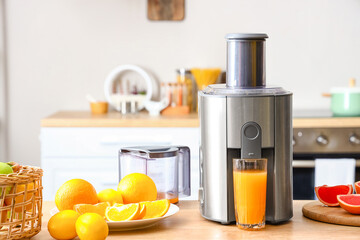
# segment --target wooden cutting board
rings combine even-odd
[[[304,216],[314,220],[334,224],[354,226],[360,226],[360,215],[354,215],[346,211],[340,207],[329,207],[325,206],[321,203],[319,201],[316,201],[305,204],[303,207],[302,210]]]

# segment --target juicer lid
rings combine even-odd
[[[133,146],[135,147],[130,147],[122,148],[118,151],[121,153],[130,153],[137,156],[149,158],[161,158],[172,157],[177,155],[179,149],[176,147],[155,146],[154,146]]]
[[[227,87],[226,84],[212,84],[214,85],[210,85],[202,91],[202,94],[213,95],[232,96],[236,97],[237,96],[269,96],[288,95],[292,93],[280,87],[272,86],[251,87],[249,88],[241,88]]]
[[[225,36],[226,39],[253,39],[253,40],[257,39],[261,40],[262,39],[268,38],[268,35],[263,33],[230,33]]]

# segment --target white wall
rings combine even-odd
[[[103,82],[107,74],[117,65],[131,63],[139,65],[150,71],[161,81],[173,81],[175,77],[175,69],[181,67],[218,67],[225,68],[225,34],[231,32],[266,32],[270,37],[267,42],[267,83],[279,85],[294,92],[294,109],[304,109],[329,108],[329,100],[321,98],[321,93],[328,91],[333,86],[345,86],[350,77],[357,77],[360,81],[360,0],[337,1],[331,0],[186,0],[185,20],[180,22],[153,22],[146,19],[146,0],[6,0],[7,17],[9,120],[9,160],[35,165],[39,165],[40,147],[38,138],[40,119],[59,110],[88,109],[84,96],[88,93],[102,97]]]
[[[5,34],[5,16],[4,12],[5,10],[4,5],[4,1],[2,0],[0,2],[0,159],[7,159],[8,148],[7,137],[7,97],[6,64],[6,51],[4,38]]]

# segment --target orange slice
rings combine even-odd
[[[120,207],[124,205],[125,204],[119,203],[115,203],[111,206],[116,207]]]
[[[145,217],[146,211],[146,207],[145,202],[140,202],[140,206],[141,208],[138,218],[137,216],[137,220],[142,219],[143,219],[144,215]]]
[[[169,209],[170,205],[170,201],[167,199],[163,199],[161,200],[145,202],[144,203],[145,207],[146,206],[145,212],[146,211],[144,216],[143,219],[155,218],[164,216],[167,212]]]
[[[101,202],[103,203],[93,204],[78,204],[74,205],[73,209],[81,215],[85,213],[97,213],[103,217],[105,217],[105,214],[106,208],[110,206],[110,203],[108,202]]]
[[[137,219],[138,215],[139,216],[141,208],[139,203],[135,203],[131,204],[127,204],[119,207],[113,207],[115,206],[109,207],[106,208],[105,215],[106,219],[110,221],[125,221]]]

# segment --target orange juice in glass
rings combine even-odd
[[[239,228],[249,230],[255,230],[265,228],[266,193],[267,177],[267,159],[233,159],[233,170],[234,192],[234,199],[236,219],[236,223]]]
[[[169,203],[174,203],[172,204],[178,203],[179,199],[177,194],[170,192],[157,192],[157,200],[166,199],[167,199],[171,202]]]

